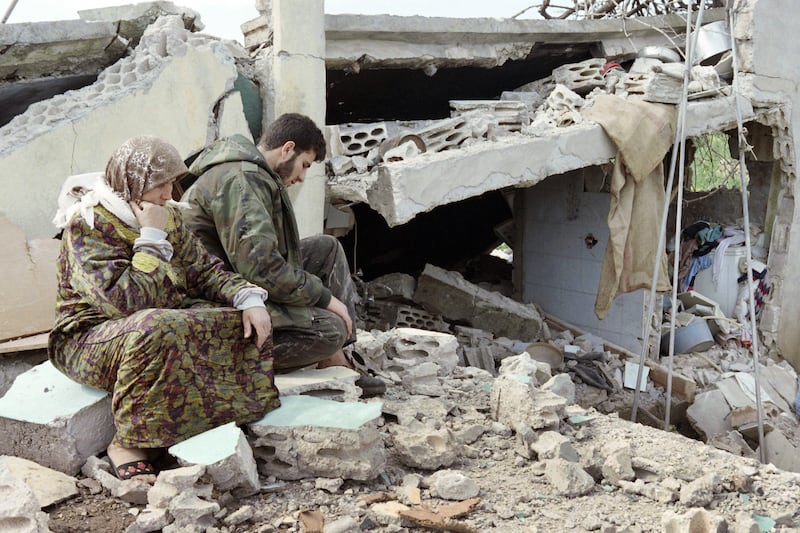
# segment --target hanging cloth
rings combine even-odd
[[[600,124],[618,149],[610,189],[611,199],[608,220],[610,234],[601,269],[600,281],[595,304],[595,314],[600,319],[605,318],[616,295],[650,287],[652,282],[653,259],[660,256],[661,268],[656,290],[663,292],[670,290],[665,250],[657,250],[657,245],[665,197],[664,184],[663,159],[672,145],[675,131],[676,113],[674,106],[629,100],[610,95],[599,95],[594,100],[594,105],[583,113],[587,118]]]

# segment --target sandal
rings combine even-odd
[[[150,475],[157,475],[156,469],[150,461],[146,460],[136,460],[116,466],[109,456],[109,460],[116,476],[121,480],[129,480],[137,476]]]

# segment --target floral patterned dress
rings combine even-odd
[[[169,262],[143,250],[133,252],[133,243],[139,234],[102,206],[94,208],[94,228],[80,216],[72,217],[63,234],[58,273],[57,318],[49,340],[48,354],[54,366],[78,382],[110,392],[117,433],[114,442],[124,447],[152,448],[167,447],[199,433],[229,422],[245,423],[257,420],[280,404],[274,384],[271,337],[259,350],[253,337],[244,339],[241,311],[228,307],[239,290],[249,285],[242,277],[225,270],[221,262],[206,252],[201,243],[184,227],[179,210],[170,208],[170,219],[165,230],[175,253]]]

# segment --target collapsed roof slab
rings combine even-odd
[[[124,36],[119,34],[117,24],[113,22],[86,22],[74,19],[74,21],[25,23],[0,25],[0,80],[7,81],[65,74],[97,72],[119,59],[127,51],[128,39]]]
[[[78,13],[83,20],[54,21],[29,23],[0,24],[0,126],[5,124],[32,104],[68,90],[90,85],[102,70],[116,62],[138,43],[146,27],[163,14],[181,14],[186,29],[202,28],[198,15],[190,9],[177,7],[170,2],[148,2],[137,5],[90,10]]]
[[[426,153],[409,160],[379,165],[368,174],[347,176],[332,181],[328,187],[332,198],[353,202],[365,202],[382,215],[390,226],[404,224],[420,213],[430,211],[436,207],[480,195],[489,191],[510,187],[530,187],[550,176],[607,162],[616,155],[616,148],[600,125],[589,123],[555,130],[541,136],[515,135],[492,141],[480,142],[464,148],[436,153]],[[732,128],[736,123],[735,101],[732,96],[715,99],[692,102],[687,106],[687,136],[692,137],[706,133]],[[741,98],[743,121],[752,120],[756,115],[749,100]]]
[[[506,19],[498,18],[458,18],[349,15],[327,15],[325,23],[326,37],[326,65],[328,69],[352,70],[354,66],[380,68],[424,68],[432,63],[439,68],[470,66],[494,67],[512,59],[523,59],[535,50],[535,43],[563,43],[567,50],[570,44],[587,43],[608,43],[606,55],[610,57],[628,56],[632,58],[640,47],[653,44],[671,45],[668,36],[685,32],[685,19],[677,15],[625,19],[571,20]],[[724,19],[724,9],[708,10],[704,16],[707,22]]]

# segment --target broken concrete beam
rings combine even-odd
[[[696,385],[695,381],[674,371],[672,373],[672,393],[681,399],[690,402],[694,402],[696,389]],[[666,391],[669,371],[666,367],[650,362],[648,365],[650,369],[649,377],[655,383],[662,386]]]
[[[106,392],[81,385],[73,381],[60,372],[48,361],[18,376],[11,388],[0,400],[0,454],[11,455],[27,459],[70,475],[78,473],[87,458],[104,450],[111,441],[115,431],[111,410],[110,396]]]
[[[727,416],[732,413],[730,407],[721,391],[717,390],[713,390],[701,394],[696,397],[693,403],[687,410],[687,415],[691,424],[700,434],[707,443],[713,436],[727,434],[731,429],[732,422]]]
[[[263,462],[263,472],[281,479],[294,480],[312,477],[324,477],[363,480],[369,480],[378,475],[385,463],[384,447],[375,421],[381,414],[382,403],[337,402],[305,396],[290,396],[281,398],[282,405],[248,427],[256,438],[253,445],[256,458]]]
[[[428,263],[418,279],[414,300],[431,312],[442,314],[446,319],[464,321],[475,327],[487,330],[499,336],[523,340],[534,340],[539,336],[544,321],[533,306],[520,303],[503,295],[479,287],[465,280],[461,274],[444,270]]]
[[[391,334],[384,344],[384,348],[387,359],[385,369],[401,371],[411,368],[424,362],[432,362],[437,364],[445,375],[451,374],[458,364],[458,343],[456,337],[450,334],[411,328],[397,328],[387,333]]]
[[[234,422],[209,430],[170,447],[167,451],[183,465],[198,464],[206,466],[206,471],[212,478],[216,487],[222,491],[240,487],[245,489],[256,490],[260,488],[256,463],[250,446],[243,432]]]
[[[605,80],[601,74],[601,70],[605,65],[607,61],[603,58],[593,58],[577,63],[563,65],[553,70],[552,75],[556,84],[561,84],[573,91],[579,94],[586,94],[596,87],[605,87]]]

